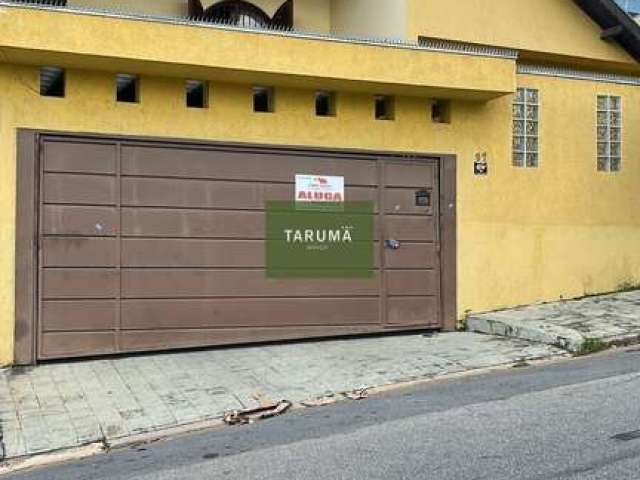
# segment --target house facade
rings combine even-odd
[[[454,329],[465,314],[619,290],[640,282],[640,212],[635,208],[640,177],[640,67],[640,29],[612,0],[457,0],[257,0],[252,2],[180,0],[59,0],[47,2],[0,1],[0,161],[1,168],[0,257],[0,365],[116,353],[426,328]],[[270,279],[264,274],[265,201],[293,199],[297,175],[340,177],[347,199],[372,201],[376,223],[375,266],[371,279]]]

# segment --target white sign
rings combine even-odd
[[[296,202],[309,203],[331,202],[336,203],[344,203],[345,199],[344,186],[344,177],[313,175],[296,175],[296,185],[295,198]]]

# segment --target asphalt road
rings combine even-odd
[[[102,455],[81,461],[40,470],[9,475],[4,478],[15,480],[105,480],[296,479],[403,479],[518,480],[593,479],[638,480],[640,476],[640,348],[542,366],[514,369],[477,376],[435,382],[406,390],[393,392],[365,400],[293,412],[282,417],[245,427],[229,427]]]

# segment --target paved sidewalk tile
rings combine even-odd
[[[120,439],[129,435],[219,418],[228,410],[255,407],[262,400],[300,402],[324,396],[336,395],[362,388],[380,386],[531,359],[545,358],[564,354],[560,349],[545,345],[468,333],[426,335],[411,334],[228,348],[41,365],[34,368],[19,368],[0,371],[0,422],[6,459],[78,446],[90,443]],[[631,317],[632,309],[624,311]]]

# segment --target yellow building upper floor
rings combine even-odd
[[[518,50],[520,58],[529,61],[631,73],[640,71],[628,44],[640,43],[640,36],[631,34],[626,30],[633,21],[628,17],[629,24],[623,26],[619,16],[624,14],[613,1],[567,0],[407,0],[111,0],[19,0],[0,3],[38,6],[50,6],[71,11],[123,15],[147,20],[174,19],[211,22],[254,28],[268,27],[283,31],[296,31],[336,37],[415,43],[443,41]],[[153,41],[166,46],[170,38],[148,39],[140,34],[139,41]],[[185,49],[190,49],[188,36],[181,40]]]
[[[155,16],[182,19],[197,19],[248,26],[265,26],[331,35],[385,39],[414,42],[425,40],[443,40],[516,49],[526,59],[571,63],[604,69],[632,70],[637,68],[635,60],[617,41],[615,29],[617,22],[604,17],[622,13],[613,2],[590,2],[586,0],[457,0],[453,2],[445,0],[254,0],[250,1],[238,0],[44,0],[24,1],[20,4],[47,4],[72,9],[109,12],[145,16],[149,19]],[[594,4],[604,4],[594,11]]]
[[[74,5],[70,1],[61,6],[48,7],[21,2],[0,2],[0,62],[41,66],[48,65],[64,68],[129,73],[141,75],[282,86],[439,98],[458,98],[483,101],[511,93],[515,87],[515,51],[481,47],[469,49],[443,45],[425,45],[403,41],[363,39],[332,35],[312,34],[286,29],[264,28],[260,25],[240,26],[200,21],[208,10],[199,0],[194,17],[174,17],[142,13],[140,4],[136,13]],[[237,12],[231,11],[228,16],[233,21]],[[255,12],[255,19],[259,20],[261,14]],[[237,2],[222,2],[228,6]]]
[[[441,0],[171,0],[0,0],[0,63],[40,65],[218,81],[389,94],[484,101],[515,92],[516,62],[548,64],[626,74],[640,73],[636,58],[640,57],[640,28],[610,0],[592,3],[585,0],[458,0],[452,3]]]

